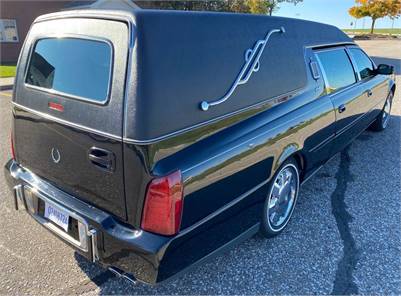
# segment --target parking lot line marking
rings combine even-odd
[[[0,95],[3,96],[12,97],[12,93],[1,92]]]

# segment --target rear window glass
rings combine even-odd
[[[92,40],[73,38],[49,38],[38,40],[32,53],[26,79],[26,83],[30,85],[62,93],[70,96],[102,103],[107,101],[110,83],[112,51],[111,46],[105,42]]]
[[[328,85],[327,85],[329,92],[332,92],[339,89],[343,88],[356,82],[356,79],[353,67],[349,58],[345,50],[341,49],[336,49],[338,50],[333,50],[318,52],[317,53],[318,58],[326,76]]]

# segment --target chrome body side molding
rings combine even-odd
[[[144,145],[148,145],[156,143],[182,134],[204,126],[210,124],[217,122],[238,114],[242,112],[249,111],[250,109],[261,108],[268,103],[273,101],[277,101],[285,97],[291,97],[295,96],[300,93],[301,89],[297,89],[290,92],[271,98],[265,100],[258,103],[241,109],[200,123],[178,130],[172,132],[158,137],[146,139],[137,139],[130,137],[121,137],[121,136],[109,133],[93,128],[56,117],[51,115],[25,106],[20,104],[13,101],[10,103],[15,107],[25,111],[31,113],[44,119],[53,121],[63,125],[71,127],[79,130],[98,135],[104,137],[109,138],[115,141],[122,141],[128,144]]]
[[[218,105],[224,102],[229,99],[239,85],[246,84],[250,78],[253,72],[258,72],[260,68],[260,58],[265,48],[267,43],[271,36],[275,33],[285,33],[285,28],[281,27],[280,29],[274,29],[268,32],[264,40],[258,40],[252,49],[247,49],[245,53],[245,63],[235,81],[231,87],[225,95],[221,98],[217,100],[213,101],[202,101],[200,105],[201,110],[206,111],[212,106]]]

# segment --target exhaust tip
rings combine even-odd
[[[132,274],[126,273],[120,269],[115,267],[108,267],[109,272],[110,271],[117,276],[117,277],[122,278],[126,280],[135,285],[139,284],[138,283],[138,282],[134,276]]]

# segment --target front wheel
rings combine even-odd
[[[375,120],[370,127],[371,130],[376,131],[382,131],[387,128],[388,125],[390,120],[391,115],[391,111],[393,96],[394,95],[392,91],[391,91],[388,96],[387,98],[383,109]]]
[[[293,159],[291,159],[286,161],[274,175],[269,185],[268,195],[265,201],[263,212],[261,229],[260,231],[262,235],[269,238],[277,235],[282,232],[287,225],[292,215],[297,201],[300,181],[298,163]]]

